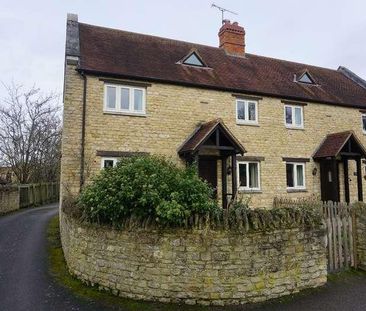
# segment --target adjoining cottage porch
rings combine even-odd
[[[363,202],[363,190],[362,181],[363,177],[362,170],[362,159],[366,159],[366,150],[360,141],[352,131],[329,134],[324,140],[312,158],[319,163],[320,168],[321,197],[322,201],[345,202],[350,203],[351,201],[355,201],[355,197],[351,199],[350,182],[352,179],[350,175],[350,161],[355,161],[357,184],[357,200]]]

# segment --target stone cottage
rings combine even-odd
[[[341,66],[335,70],[246,53],[245,30],[238,23],[225,20],[218,32],[219,46],[215,47],[79,23],[77,15],[69,14],[67,20],[64,92],[64,120],[61,179],[63,196],[67,192],[75,194],[102,168],[115,165],[120,158],[138,154],[162,154],[181,165],[194,162],[198,163],[198,174],[215,189],[215,194],[225,208],[235,193],[250,198],[253,206],[271,206],[275,196],[294,198],[317,195],[323,200],[342,201],[363,201],[366,150],[366,82],[348,69]]]

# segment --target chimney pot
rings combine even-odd
[[[219,31],[219,47],[224,49],[228,54],[239,56],[245,56],[245,32],[244,28],[239,25],[238,22],[231,23],[229,20],[223,20],[223,24]]]

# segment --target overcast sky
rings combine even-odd
[[[62,93],[66,16],[68,12],[78,14],[81,22],[199,43],[214,46],[218,45],[217,33],[221,23],[220,12],[210,7],[213,1],[201,0],[131,0],[127,1],[123,0],[30,0],[0,0],[0,81],[7,83],[14,81],[28,86],[35,84],[45,91],[53,90]],[[245,27],[247,51],[251,53],[337,69],[339,65],[346,66],[366,80],[366,0],[308,0],[304,1],[284,0],[236,0],[216,0],[216,4],[237,12],[237,16],[227,14],[228,19],[235,20]],[[4,90],[0,89],[0,98],[5,96]]]

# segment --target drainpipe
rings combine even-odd
[[[84,83],[83,84],[83,100],[82,115],[82,119],[81,140],[81,145],[80,166],[80,187],[79,191],[81,192],[82,189],[84,185],[85,179],[84,172],[85,162],[84,164],[85,154],[85,134],[86,104],[87,84],[87,78],[84,72],[83,71],[79,73],[83,78]]]

